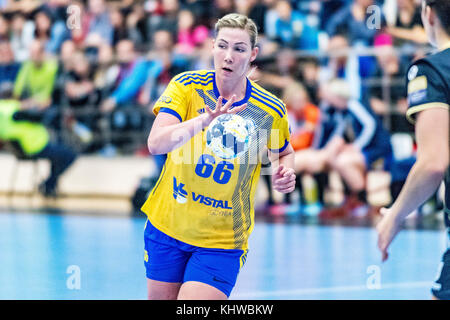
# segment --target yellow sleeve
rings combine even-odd
[[[177,117],[181,122],[185,120],[188,108],[190,102],[189,87],[184,85],[180,83],[175,80],[178,76],[177,76],[172,79],[167,87],[156,103],[154,105],[152,111],[156,115],[160,112],[166,112],[171,114]]]
[[[269,137],[268,147],[271,152],[282,152],[289,145],[290,137],[290,130],[288,120],[287,113],[285,113],[282,118],[276,118],[273,123]]]

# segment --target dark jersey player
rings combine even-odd
[[[399,231],[404,218],[430,197],[439,188],[443,178],[445,182],[445,206],[444,210],[445,222],[450,242],[450,170],[449,166],[450,132],[449,126],[450,106],[450,0],[422,0],[422,20],[430,43],[438,49],[436,53],[415,62],[410,66],[407,76],[408,104],[407,118],[415,124],[416,141],[418,146],[417,159],[398,198],[389,209],[384,208],[380,209],[383,217],[377,226],[378,238],[378,246],[382,253],[383,262],[388,258],[388,247]],[[450,299],[450,247],[448,247],[442,261],[440,274],[432,289],[433,299]]]

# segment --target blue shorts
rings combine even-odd
[[[144,259],[146,270],[146,275],[148,279],[165,282],[178,283],[182,283],[190,281],[196,281],[210,285],[222,291],[228,298],[233,288],[239,272],[245,261],[248,250],[228,249],[218,249],[197,247],[175,239],[158,230],[147,220],[144,234],[145,248],[145,254]]]

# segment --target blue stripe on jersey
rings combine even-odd
[[[197,73],[189,73],[179,77],[174,80],[182,83],[187,80],[190,79],[198,79],[205,80],[210,77],[215,73],[213,72],[209,72],[205,73],[207,74],[201,75]]]
[[[281,119],[283,116],[283,114],[278,110],[280,109],[276,108],[273,106],[269,104],[265,101],[264,101],[253,94],[252,93],[251,97],[256,100],[260,102],[269,107],[278,113]]]
[[[283,111],[283,114],[286,113],[286,109],[284,107],[283,103],[279,100],[276,98],[272,97],[268,94],[254,87],[254,90],[259,93],[260,96],[265,98],[272,102],[276,105],[280,107]]]
[[[213,80],[213,79],[207,79],[203,81],[209,80],[206,82],[201,82],[201,80],[192,80],[188,82],[184,83],[184,86],[188,85],[192,83],[199,84],[206,86],[214,81]]]
[[[287,140],[285,140],[285,142],[282,148],[280,149],[268,149],[272,152],[280,153],[285,150],[288,146],[289,145],[289,141]]]
[[[180,121],[181,122],[183,121],[181,117],[175,110],[168,108],[161,108],[159,112],[163,112],[171,114],[178,118]]]

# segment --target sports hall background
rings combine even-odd
[[[292,1],[257,0],[214,0],[82,1],[50,0],[8,1],[0,1],[0,112],[12,100],[30,107],[27,119],[48,133],[48,142],[59,146],[51,156],[77,154],[76,158],[59,177],[56,190],[47,190],[41,186],[50,173],[49,158],[37,159],[16,147],[15,139],[0,131],[0,299],[146,299],[142,236],[144,215],[137,209],[157,178],[163,159],[148,154],[146,140],[154,118],[151,108],[173,76],[184,71],[213,68],[211,52],[214,22],[227,13],[238,12],[250,16],[259,26],[259,54],[251,78],[285,101],[296,87],[303,94],[301,106],[287,106],[292,119],[296,119],[295,108],[322,104],[318,95],[319,84],[326,79],[341,78],[351,85],[352,92],[383,124],[390,133],[394,157],[399,165],[395,170],[384,170],[376,165],[367,172],[367,214],[356,217],[347,212],[331,217],[320,216],[321,209],[340,206],[345,199],[345,188],[337,172],[329,172],[325,203],[317,203],[317,181],[307,175],[303,180],[306,203],[291,210],[300,200],[296,192],[289,200],[276,193],[270,198],[265,178],[260,179],[256,200],[256,226],[250,242],[249,258],[231,299],[428,299],[436,264],[445,246],[443,234],[441,190],[406,221],[407,231],[392,245],[393,258],[381,266],[373,227],[378,219],[376,208],[391,204],[393,189],[401,186],[415,158],[414,131],[405,118],[406,106],[405,73],[411,61],[430,52],[420,19],[420,0],[314,0]],[[69,286],[74,269],[81,273],[81,288]],[[312,211],[303,210],[309,204]]]

